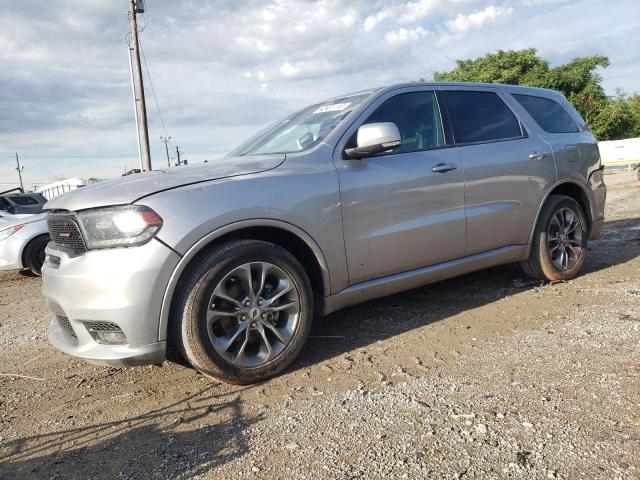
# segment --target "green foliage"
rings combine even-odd
[[[640,95],[636,93],[630,96],[618,93],[615,98],[607,98],[601,84],[602,78],[596,71],[599,67],[606,68],[609,64],[608,57],[597,55],[576,58],[565,64],[550,68],[548,61],[540,57],[534,48],[517,51],[506,51],[500,50],[475,59],[457,60],[455,68],[448,72],[436,72],[433,77],[437,81],[450,81],[499,83],[549,88],[562,92],[583,117],[596,137],[600,140],[627,138],[633,136],[640,136]]]
[[[594,132],[598,132],[597,137],[600,140],[612,140],[631,137],[634,127],[632,114],[627,100],[624,95],[619,95],[604,105],[590,125]]]
[[[527,49],[520,51],[499,51],[493,54],[489,54],[472,60],[456,60],[457,67],[452,72],[437,72],[433,75],[436,81],[485,82],[490,83],[523,84],[534,86],[544,86],[544,79],[549,69],[548,62],[538,56],[535,49]]]
[[[636,93],[630,96],[629,96],[627,100],[633,121],[633,125],[631,133],[631,137],[636,137],[640,136],[640,93]]]

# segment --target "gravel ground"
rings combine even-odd
[[[602,239],[591,243],[584,274],[572,282],[549,284],[529,281],[516,266],[494,268],[348,309],[316,322],[308,346],[299,361],[283,375],[263,384],[246,387],[218,384],[192,370],[175,364],[127,369],[93,366],[63,355],[46,343],[46,326],[50,317],[39,293],[40,279],[16,273],[0,274],[0,478],[266,478],[535,478],[640,479],[640,184],[631,173],[607,175],[609,189],[606,226]]]

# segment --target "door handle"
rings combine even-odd
[[[550,154],[547,152],[535,152],[529,155],[529,159],[534,160],[541,160],[547,157]]]
[[[455,164],[450,164],[440,163],[432,167],[432,172],[437,173],[444,173],[453,170],[457,169],[457,165]]]

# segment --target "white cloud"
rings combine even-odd
[[[236,44],[242,47],[264,53],[268,52],[273,48],[262,39],[254,37],[237,37],[235,40]]]
[[[384,39],[388,44],[392,45],[396,45],[419,41],[431,35],[431,32],[422,28],[423,27],[418,27],[414,29],[409,29],[401,28],[397,30],[390,31],[385,35]]]
[[[340,18],[341,23],[346,27],[352,26],[355,21],[355,16],[351,13],[347,13],[349,14],[346,14]]]
[[[555,65],[578,55],[603,54],[611,57],[611,66],[602,72],[608,93],[617,87],[640,91],[640,49],[629,49],[629,40],[640,27],[637,17],[637,0],[612,0],[606,9],[598,8],[593,0],[554,3],[553,8],[539,3],[548,0],[296,0],[189,2],[148,2],[142,42],[168,132],[190,160],[209,158],[234,146],[259,127],[302,106],[338,94],[391,83],[430,77],[433,71],[453,68],[455,59],[472,58],[498,49],[536,48]],[[13,151],[25,156],[26,180],[61,174],[77,175],[119,175],[125,164],[134,166],[137,153],[131,103],[129,69],[123,37],[128,28],[126,14],[117,3],[94,0],[90,2],[25,0],[7,3],[0,16],[0,92],[0,183],[15,181]],[[147,82],[152,157],[159,163],[165,152],[159,137],[164,132]],[[82,155],[112,155],[106,158],[62,159],[58,157]]]
[[[295,67],[291,64],[287,62],[280,67],[280,71],[284,76],[289,77],[296,75],[299,71],[299,69]]]
[[[428,16],[446,3],[441,0],[419,0],[407,3],[401,10],[401,13],[398,18],[399,23],[410,23],[422,20],[423,19]]]
[[[451,31],[458,33],[464,33],[470,30],[479,28],[488,23],[494,23],[510,17],[513,12],[513,7],[504,7],[491,5],[482,10],[474,12],[468,15],[458,14],[455,20],[447,22],[447,25]]]
[[[336,65],[323,58],[317,58],[299,62],[292,64],[288,62],[284,64],[280,67],[280,71],[284,77],[309,78],[332,75],[337,69]]]
[[[383,10],[373,15],[368,16],[365,20],[364,25],[364,31],[368,32],[372,31],[376,26],[388,16],[387,12]]]
[[[402,25],[416,23],[426,19],[436,12],[442,12],[452,7],[458,0],[451,1],[443,0],[413,0],[408,2],[396,3],[391,3],[377,12],[366,17],[363,27],[366,32],[372,31],[376,26],[384,20],[394,21]]]

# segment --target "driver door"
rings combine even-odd
[[[426,89],[406,89],[389,93],[374,103],[347,133],[348,142],[341,145],[336,163],[340,182],[344,236],[350,285],[431,265],[464,256],[466,239],[466,221],[464,207],[464,175],[455,149],[447,148],[438,104],[434,91]],[[400,146],[388,152],[359,160],[342,159],[344,147],[353,146],[359,125],[379,122],[394,122],[402,137]]]

